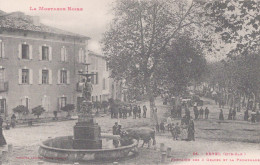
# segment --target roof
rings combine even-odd
[[[39,32],[48,33],[65,36],[70,36],[82,38],[86,39],[90,39],[90,38],[85,36],[74,33],[73,33],[56,28],[45,25],[39,22],[36,25],[35,22],[35,18],[37,18],[37,17],[25,15],[24,13],[20,12],[6,13],[0,10],[0,28],[9,29],[25,30],[26,31]]]

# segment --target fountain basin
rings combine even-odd
[[[96,161],[113,160],[117,160],[131,156],[137,153],[138,151],[137,145],[137,141],[134,140],[131,144],[124,146],[119,146],[116,148],[112,145],[110,144],[113,144],[113,140],[117,140],[121,137],[117,136],[119,135],[101,134],[102,144],[103,144],[102,149],[73,149],[73,136],[68,136],[58,137],[44,141],[40,144],[39,151],[38,151],[40,156],[41,156],[45,159],[52,161],[66,161],[73,162]]]

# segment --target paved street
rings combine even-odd
[[[237,121],[225,121],[220,123],[218,119],[219,109],[211,100],[204,99],[210,110],[209,120],[201,120],[195,121],[195,135],[196,141],[186,142],[188,141],[173,141],[170,133],[167,132],[163,133],[158,133],[156,137],[157,143],[156,150],[145,148],[141,150],[142,154],[131,160],[125,160],[124,163],[148,163],[157,164],[160,160],[159,148],[161,143],[165,143],[166,146],[172,148],[172,158],[178,159],[182,159],[195,157],[197,158],[203,156],[208,152],[218,152],[222,153],[231,152],[229,153],[240,152],[248,156],[252,156],[252,152],[256,153],[259,152],[259,145],[255,143],[247,143],[250,142],[259,142],[260,132],[259,124],[253,124],[241,120]],[[37,151],[40,141],[47,139],[50,137],[73,135],[73,127],[77,120],[70,120],[72,121],[56,122],[38,124],[32,127],[21,127],[4,131],[5,136],[9,144],[13,144],[14,148],[14,152],[10,158],[10,164],[36,164],[37,159],[25,160],[15,158],[18,157],[37,157],[38,155]],[[149,122],[149,118],[143,119],[135,119],[129,118],[125,120],[121,119],[119,120],[123,127],[127,127],[148,126]],[[104,117],[99,117],[96,119],[100,126],[101,126],[102,132],[111,133],[111,129],[115,121],[119,119],[110,119],[110,115]],[[162,105],[162,102],[159,98],[156,102],[159,120],[165,119],[165,115],[169,114],[169,106]],[[225,118],[226,118],[228,109],[224,109]],[[175,161],[174,164],[179,163],[185,163],[181,161]],[[193,155],[193,152],[197,152],[199,155]],[[178,119],[173,122],[180,122]],[[168,163],[170,163],[170,159],[167,159]],[[144,103],[148,106],[148,102]],[[193,115],[193,111],[191,111],[192,117]],[[49,164],[56,164],[54,163],[48,163]],[[210,157],[214,159],[214,156]]]

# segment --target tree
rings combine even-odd
[[[126,80],[126,85],[130,88],[136,88],[140,90],[144,89],[150,100],[151,119],[153,124],[158,123],[155,111],[155,104],[154,99],[157,94],[158,96],[158,86],[157,81],[159,80],[155,78],[155,72],[160,68],[159,64],[167,50],[172,40],[176,38],[179,34],[188,29],[192,31],[195,24],[198,24],[202,22],[201,12],[199,3],[193,1],[165,0],[144,0],[140,1],[130,0],[117,0],[113,11],[115,16],[110,28],[104,35],[103,42],[102,40],[104,54],[107,56],[109,66],[112,70],[112,77],[118,80]]]
[[[38,106],[32,109],[32,115],[33,113],[36,117],[37,116],[38,119],[40,115],[42,115],[43,112],[45,112],[45,109],[41,106]]]
[[[20,105],[18,106],[14,108],[13,107],[13,112],[16,113],[18,113],[19,119],[21,116],[22,115],[27,115],[29,113],[29,109],[23,105]]]
[[[61,108],[61,110],[67,112],[67,117],[68,117],[72,116],[70,114],[70,112],[74,110],[75,108],[74,104],[69,104],[65,105],[65,106]]]
[[[249,51],[254,51],[259,48],[260,40],[260,1],[252,0],[222,0],[218,1],[209,1],[205,6],[206,15],[211,21],[207,24],[214,26],[215,32],[221,36],[222,41],[230,47],[232,47],[228,54],[229,57],[232,57],[240,54],[240,53],[244,54],[248,54]]]

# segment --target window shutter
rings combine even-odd
[[[50,97],[47,96],[47,104],[46,111],[49,111],[50,103]]]
[[[49,61],[52,61],[52,47],[49,47]]]
[[[39,84],[42,84],[42,69],[40,69],[39,72]]]
[[[33,84],[33,70],[31,68],[29,71],[29,84]]]
[[[57,84],[60,84],[60,70],[58,70],[57,80]]]
[[[22,57],[22,44],[19,44],[18,47],[18,58],[21,59]]]
[[[62,62],[63,60],[63,55],[64,57],[63,53],[64,55],[64,50],[62,46],[61,51],[61,56],[60,57]]]
[[[39,49],[39,60],[42,60],[42,46],[40,46]]]
[[[49,84],[52,84],[52,70],[49,70]]]
[[[66,48],[64,48],[64,57],[65,55],[64,59],[65,57],[65,62],[69,61],[68,60],[68,57]]]
[[[70,84],[70,72],[71,71],[67,70],[67,84]]]
[[[29,59],[33,59],[32,50],[32,45],[29,45]]]
[[[5,45],[3,41],[2,43],[2,47],[1,52],[2,50],[1,54],[2,52],[2,58],[6,57],[5,56]]]
[[[22,84],[22,69],[18,69],[18,83],[21,84]]]

